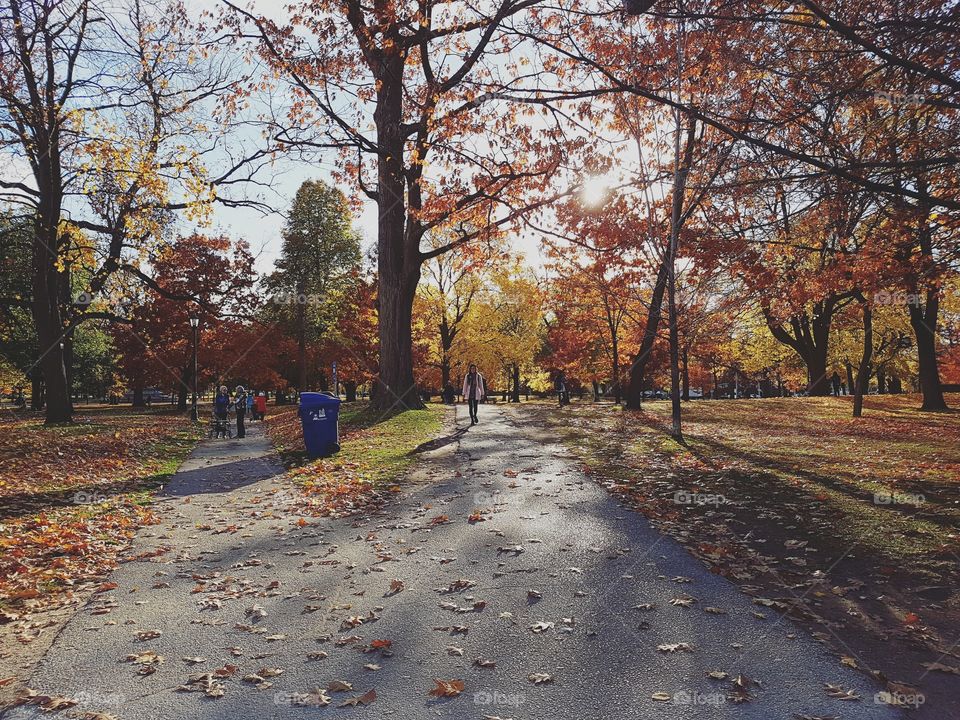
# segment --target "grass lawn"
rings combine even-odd
[[[760,621],[785,614],[810,623],[815,636],[834,645],[849,661],[872,671],[891,665],[907,682],[930,683],[929,674],[942,678],[959,664],[960,596],[960,412],[920,413],[918,395],[867,397],[863,418],[851,418],[851,398],[774,398],[758,400],[705,400],[683,403],[684,445],[670,437],[670,402],[647,402],[642,412],[629,412],[607,405],[575,403],[561,411],[540,409],[541,420],[556,429],[595,479],[674,538],[718,574],[726,575],[758,600]],[[952,395],[947,404],[960,408],[960,396]]]
[[[52,607],[69,600],[78,590],[89,586],[116,564],[116,558],[139,526],[152,520],[146,504],[152,491],[174,472],[201,434],[186,416],[164,409],[135,409],[127,407],[101,406],[79,408],[73,425],[45,428],[41,414],[8,412],[0,415],[0,609],[8,619],[24,612]]]
[[[288,473],[303,489],[308,501],[297,508],[312,516],[340,516],[354,513],[377,503],[383,492],[396,491],[396,485],[415,461],[417,448],[441,435],[449,410],[447,406],[430,403],[425,409],[384,416],[371,410],[367,402],[342,404],[340,414],[340,450],[334,457],[311,460],[306,457],[296,406],[272,408],[267,417],[267,431],[289,468]]]

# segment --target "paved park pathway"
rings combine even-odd
[[[410,479],[380,512],[360,519],[303,519],[290,509],[295,496],[256,424],[244,441],[206,441],[199,446],[163,491],[156,508],[162,522],[138,533],[131,555],[112,575],[116,589],[95,595],[62,631],[28,683],[37,691],[81,700],[67,712],[88,711],[127,720],[352,717],[418,719],[707,719],[790,720],[797,717],[885,720],[900,713],[873,700],[878,687],[773,611],[757,620],[754,605],[728,581],[709,572],[675,542],[658,534],[642,516],[625,510],[583,474],[562,446],[525,420],[522,408],[483,406],[480,425],[467,428],[465,408],[458,407],[457,431],[422,456]],[[430,696],[436,680],[462,680],[464,691],[455,697]],[[856,693],[862,700],[844,701],[827,696],[825,682]],[[36,706],[21,706],[4,716],[19,720],[43,715]],[[486,509],[485,521],[467,521],[477,509]]]

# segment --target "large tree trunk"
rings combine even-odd
[[[873,350],[873,338],[872,311],[868,303],[861,299],[863,316],[863,329],[864,333],[862,357],[859,364],[856,381],[853,412],[853,417],[858,418],[862,416],[863,398],[867,391],[870,376]]]
[[[55,228],[51,233],[42,228],[42,222],[38,222],[37,237],[34,248],[33,291],[33,315],[41,356],[39,364],[42,370],[45,387],[46,424],[71,422],[72,416],[64,349],[63,318],[59,301],[60,297],[56,255],[50,248],[56,248],[57,234]]]
[[[683,401],[690,401],[690,389],[688,348],[684,347],[681,356],[681,360],[682,396]]]
[[[511,402],[518,403],[520,402],[520,375],[518,363],[514,363],[512,369],[512,379]]]
[[[62,340],[62,318],[58,300],[59,294],[47,282],[51,275],[56,276],[56,270],[35,273],[33,289],[34,296],[33,315],[37,333],[39,349],[42,354],[40,361],[45,386],[46,424],[67,423],[72,421],[66,366],[64,360],[64,350],[61,346]]]
[[[404,171],[405,139],[402,126],[404,57],[392,51],[382,58],[378,72],[377,104],[374,115],[379,150],[377,191],[378,213],[378,281],[379,386],[373,398],[373,407],[381,412],[393,410],[416,409],[425,407],[415,385],[412,354],[412,308],[420,273],[422,258],[419,248],[420,234],[414,220],[407,217],[407,181],[411,182],[410,205],[415,208],[419,205],[418,186]]]
[[[621,391],[620,376],[621,374],[619,360],[619,344],[617,335],[615,332],[612,337],[612,352],[613,356],[612,363],[613,385],[614,401],[617,406],[621,401]]]
[[[411,277],[392,268],[386,269],[385,254],[381,251],[379,260],[380,274],[378,304],[380,359],[379,387],[373,402],[374,407],[380,411],[414,409],[423,407],[420,397],[416,390],[413,371],[412,346],[412,310],[419,272]]]
[[[810,396],[825,396],[831,394],[831,384],[827,372],[828,343],[833,315],[839,298],[832,296],[814,303],[811,314],[804,313],[791,317],[789,321],[791,332],[771,315],[769,307],[764,307],[764,317],[769,328],[775,339],[793,349],[801,358],[806,366],[808,379],[807,390]]]
[[[44,384],[42,375],[36,367],[31,373],[31,402],[30,406],[32,410],[38,411],[44,407]]]
[[[448,350],[444,348],[440,366],[441,374],[441,392],[445,390],[451,379],[451,365],[450,356]]]
[[[177,396],[177,408],[180,410],[187,410],[189,396],[191,394],[192,384],[192,366],[181,370],[181,381]]]
[[[938,318],[939,297],[936,291],[928,291],[924,308],[917,304],[909,304],[910,322],[915,334],[918,357],[918,371],[920,388],[923,396],[922,410],[931,411],[947,410],[947,406],[942,388],[936,351],[936,326]]]
[[[665,250],[664,257],[659,269],[648,309],[645,328],[640,348],[630,368],[630,377],[626,395],[626,409],[640,410],[647,361],[652,350],[656,337],[662,312],[663,297],[666,289],[668,273],[668,266],[667,259],[670,251]]]
[[[826,396],[831,394],[830,381],[827,371],[828,358],[827,357],[827,346],[824,342],[823,346],[812,348],[809,354],[804,358],[807,366],[808,380],[808,393],[812,396]]]

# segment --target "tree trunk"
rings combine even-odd
[[[886,377],[885,373],[882,369],[878,369],[876,374],[877,380],[877,390],[878,394],[886,394],[887,389],[886,384]]]
[[[846,360],[845,365],[846,374],[847,378],[847,387],[849,392],[852,392],[854,390],[855,382],[853,373],[853,369],[852,365],[849,360]]]
[[[619,361],[619,344],[617,336],[615,332],[612,338],[612,348],[613,358],[612,362],[613,384],[614,401],[617,406],[621,401],[620,366]]]
[[[35,368],[31,373],[31,409],[38,411],[44,407],[44,383],[41,373]]]
[[[177,396],[177,408],[180,410],[186,410],[188,405],[188,401],[191,394],[192,386],[192,367],[189,366],[181,371],[181,381]]]
[[[858,369],[855,390],[853,413],[853,417],[858,418],[862,416],[863,398],[867,391],[870,376],[873,350],[872,310],[866,301],[861,300],[863,316],[863,328],[864,334],[862,355]]]
[[[662,311],[662,303],[671,270],[671,258],[681,227],[683,202],[686,185],[686,179],[692,163],[696,139],[696,122],[691,120],[687,133],[686,142],[681,159],[679,140],[681,130],[678,121],[675,148],[675,167],[672,210],[671,217],[671,236],[664,253],[664,257],[659,270],[648,310],[647,320],[640,349],[631,367],[629,384],[626,401],[626,409],[640,409],[646,364],[655,341]]]
[[[671,380],[672,434],[677,439],[682,441],[682,432],[680,386],[678,313],[676,302],[676,260],[678,253],[686,182],[693,150],[695,122],[691,120],[684,156],[681,158],[681,116],[677,110],[676,121],[674,172],[674,182],[672,192],[672,204],[669,251],[668,256],[668,305],[669,345]]]
[[[415,386],[412,352],[412,308],[420,273],[422,258],[419,248],[420,236],[414,220],[407,217],[407,200],[415,207],[419,204],[419,188],[404,170],[405,137],[402,125],[404,55],[394,48],[384,53],[377,69],[377,95],[374,116],[379,150],[377,188],[378,220],[378,297],[379,373],[377,391],[372,400],[373,407],[380,412],[425,407]],[[411,194],[406,193],[408,180],[411,184]]]
[[[355,402],[357,398],[357,386],[356,381],[348,380],[344,382],[344,386],[346,398],[346,402]]]
[[[812,396],[826,396],[831,394],[830,379],[827,373],[827,366],[828,362],[827,353],[827,346],[825,342],[823,345],[812,348],[810,352],[805,359],[806,360],[808,379],[808,393]]]
[[[515,403],[520,403],[520,373],[518,364],[514,363],[512,369],[512,382],[511,401]]]
[[[382,251],[379,258],[380,272],[378,306],[380,351],[379,355],[380,367],[377,393],[373,400],[374,407],[381,412],[392,410],[415,409],[424,407],[416,390],[413,371],[412,344],[412,309],[419,273],[419,265],[415,275],[411,276],[393,271],[384,272],[384,265],[388,262]]]
[[[441,361],[440,370],[441,368],[441,391],[445,390],[445,389],[450,382],[451,374],[451,364],[449,355],[445,352]]]
[[[917,345],[919,385],[923,396],[922,410],[929,411],[947,410],[947,406],[942,388],[936,351],[936,329],[939,299],[936,291],[932,290],[928,292],[924,308],[917,304],[908,304],[911,325],[914,331]]]
[[[46,247],[51,233],[44,233],[45,239],[38,242],[34,252],[33,301],[32,308],[41,358],[39,364],[42,371],[45,388],[46,424],[66,423],[72,420],[63,343],[63,320],[59,303],[58,281],[55,258]],[[51,237],[57,237],[55,231]]]
[[[662,311],[663,297],[666,289],[668,273],[668,267],[667,258],[670,250],[665,250],[664,258],[659,269],[648,309],[645,328],[640,348],[630,368],[630,377],[626,397],[626,408],[636,410],[641,409],[641,404],[646,364],[655,341]]]
[[[688,348],[684,347],[682,351],[681,359],[682,373],[682,398],[685,402],[690,400],[690,384],[689,375],[688,352]]]
[[[592,383],[593,392],[593,396],[594,402],[599,402],[600,398],[600,388],[599,384],[597,380],[593,380]]]
[[[144,397],[144,388],[138,387],[134,388],[132,402],[132,407],[145,407],[146,403]]]

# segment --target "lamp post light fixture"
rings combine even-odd
[[[192,331],[193,363],[193,378],[192,398],[191,417],[192,421],[197,422],[199,418],[198,415],[197,398],[198,376],[198,334],[199,318],[195,316],[190,316],[189,321]]]

